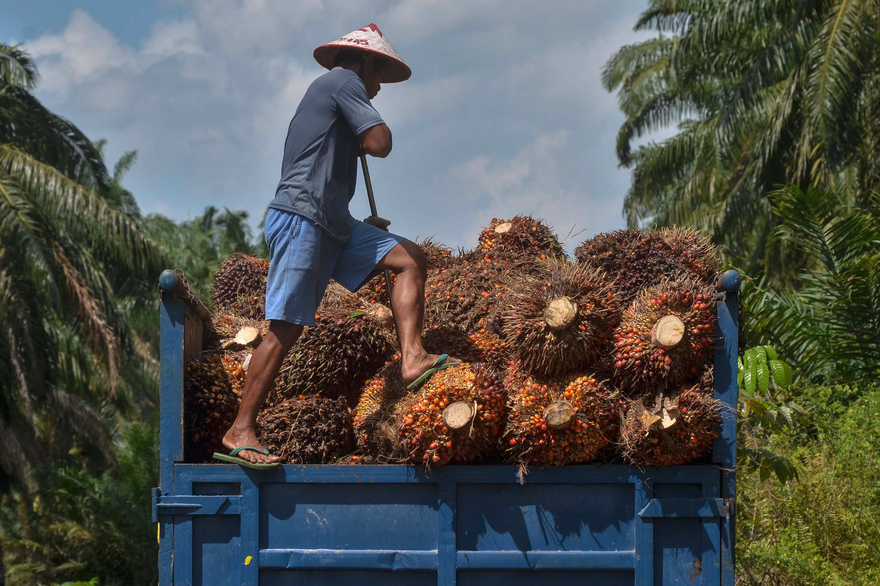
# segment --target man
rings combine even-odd
[[[330,71],[311,83],[290,124],[284,150],[281,180],[265,220],[265,235],[270,251],[270,270],[267,284],[266,319],[270,321],[269,332],[251,358],[238,415],[222,442],[230,455],[214,454],[217,459],[257,468],[278,467],[280,458],[269,454],[256,438],[256,418],[286,356],[306,326],[315,325],[314,315],[330,278],[353,291],[387,268],[397,275],[392,295],[392,307],[400,339],[403,382],[416,386],[433,373],[457,361],[425,352],[421,339],[427,259],[415,243],[387,232],[388,221],[372,216],[362,223],[351,217],[347,206],[355,191],[358,151],[384,159],[392,149],[392,133],[369,101],[380,91],[381,83],[402,82],[410,77],[411,71],[374,23],[315,50],[314,58]]]

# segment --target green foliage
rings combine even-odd
[[[872,432],[880,415],[880,386],[865,387],[835,387],[802,388],[796,394],[814,416],[808,426],[798,425],[773,438],[768,447],[793,459],[800,471],[797,481],[782,485],[772,482],[753,469],[741,469],[738,478],[737,528],[738,534],[737,559],[738,583],[795,586],[813,584],[843,585],[880,583],[880,442],[880,435]]]
[[[771,342],[794,361],[795,367],[802,376],[814,382],[857,382],[874,380],[880,372],[880,195],[871,196],[867,210],[847,203],[845,197],[838,192],[809,189],[805,193],[792,185],[770,194],[774,212],[781,221],[777,236],[816,262],[800,275],[801,288],[777,293],[764,289],[764,281],[745,283],[742,295],[746,327],[750,338],[758,342]]]
[[[97,475],[81,465],[59,465],[45,471],[47,489],[39,491],[29,503],[17,493],[4,496],[0,524],[6,560],[8,586],[35,586],[67,580],[84,580],[97,576],[90,584],[99,583],[106,586],[127,586],[133,584],[154,584],[157,579],[155,564],[157,553],[155,526],[150,520],[150,487],[158,484],[158,437],[156,419],[146,425],[129,425],[112,448],[117,465]]]
[[[116,423],[114,410],[142,412],[152,401],[141,364],[150,360],[149,351],[129,325],[128,317],[147,308],[156,296],[151,287],[165,262],[133,213],[111,197],[113,186],[98,148],[70,123],[47,111],[29,92],[38,77],[32,62],[25,52],[0,44],[0,438],[5,446],[0,455],[0,489],[10,483],[20,489],[35,489],[34,467],[65,458],[70,449],[78,450],[91,460],[111,462],[110,443]]]
[[[778,359],[776,350],[771,346],[758,346],[747,349],[738,360],[738,383],[740,391],[738,410],[738,469],[758,472],[761,480],[766,480],[773,474],[783,484],[798,477],[794,464],[786,457],[768,448],[772,437],[798,425],[804,425],[809,419],[808,413],[796,403],[785,399],[783,393],[792,383],[792,372],[788,364]]]
[[[262,248],[255,243],[250,226],[247,222],[248,214],[243,211],[234,212],[228,209],[221,211],[212,206],[208,206],[202,215],[192,220],[177,223],[161,215],[151,215],[146,218],[146,225],[149,232],[171,261],[173,267],[183,271],[197,296],[206,304],[210,304],[212,282],[222,263],[231,253],[238,252],[253,255],[263,253],[267,256]]]
[[[633,169],[631,186],[623,205],[630,225],[691,225],[725,245],[751,268],[764,266],[775,284],[788,282],[805,259],[781,244],[768,245],[775,226],[766,193],[782,183],[839,188],[849,202],[864,206],[867,194],[880,187],[880,102],[876,98],[880,84],[880,54],[877,50],[880,0],[834,0],[806,3],[796,0],[739,0],[735,2],[651,0],[635,29],[657,31],[655,38],[621,48],[605,65],[602,82],[609,91],[617,90],[620,107],[626,118],[618,133],[617,152],[621,165]],[[665,140],[644,144],[644,137],[677,126],[675,135]]]

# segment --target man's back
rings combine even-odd
[[[306,92],[290,124],[285,145],[281,178],[271,207],[293,212],[309,218],[337,238],[347,238],[351,230],[348,204],[355,191],[357,171],[358,134],[384,122],[369,101],[363,81],[352,70],[336,68],[316,79]]]

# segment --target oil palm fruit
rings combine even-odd
[[[668,395],[659,392],[656,396],[635,399],[629,404],[621,428],[620,445],[623,458],[631,464],[651,466],[664,466],[684,464],[705,456],[711,452],[721,419],[720,404],[712,395],[711,377],[703,377],[700,383],[694,384]]]
[[[705,237],[695,230],[688,228],[673,227],[661,229],[659,234],[661,238],[668,247],[671,255],[679,265],[708,283],[713,281],[720,269],[718,248]]]
[[[428,259],[428,270],[437,270],[448,267],[455,262],[455,256],[450,248],[434,241],[430,237],[416,243]]]
[[[560,261],[565,260],[565,255],[557,237],[549,227],[540,219],[534,219],[530,216],[518,215],[508,220],[493,218],[489,226],[483,229],[479,236],[479,250],[483,253],[494,257],[498,254],[512,253],[516,254],[524,253],[534,258],[549,258]]]
[[[460,328],[448,325],[429,328],[423,336],[423,346],[427,352],[435,354],[446,353],[468,363],[477,362],[488,363],[498,370],[502,370],[507,367],[508,359],[507,344],[501,337],[484,329],[471,334]]]
[[[486,454],[495,447],[504,427],[505,404],[506,396],[502,381],[490,366],[481,364],[462,364],[435,373],[415,395],[406,398],[398,411],[397,425],[400,448],[410,462],[434,468],[451,463],[466,463]]]
[[[408,393],[402,379],[400,360],[388,364],[366,383],[354,411],[353,422],[357,443],[364,455],[370,456],[389,462],[399,455],[397,436],[395,425],[394,409]]]
[[[695,275],[701,279],[708,281],[717,268],[715,249],[706,240],[693,231],[678,229],[665,230],[661,232],[630,229],[602,233],[580,244],[575,250],[575,257],[582,262],[588,262],[604,270],[615,284],[622,305],[628,305],[640,291],[665,279],[684,277]]]
[[[262,445],[281,458],[282,462],[292,464],[329,464],[350,453],[355,446],[351,412],[343,398],[333,399],[316,396],[301,396],[287,399],[266,409],[258,416],[257,427],[258,438]]]
[[[184,403],[185,457],[187,461],[194,462],[208,461],[213,452],[221,449],[221,440],[233,422],[238,409],[239,400],[235,390],[239,375],[234,366],[235,359],[221,353],[203,354],[198,360],[191,361],[186,367],[184,381]]]
[[[644,392],[663,382],[670,387],[698,377],[713,357],[716,321],[716,305],[713,289],[694,277],[668,280],[644,290],[624,313],[613,337],[613,377],[623,391],[630,393]]]
[[[364,315],[322,315],[316,318],[316,326],[305,331],[282,364],[277,382],[269,401],[278,401],[301,395],[320,395],[331,398],[345,397],[351,406],[356,404],[359,392],[367,380],[374,375],[393,355],[394,347],[386,334],[373,322]]]
[[[513,368],[505,379],[508,389],[508,420],[502,443],[505,447],[507,460],[522,466],[560,466],[565,464],[590,462],[597,458],[617,437],[621,400],[619,394],[606,383],[600,381],[592,374],[540,379],[522,375]]]
[[[518,278],[524,278],[531,274],[543,276],[546,271],[546,263],[538,261],[534,255],[519,252],[492,257],[476,251],[462,255],[455,264],[438,271],[430,271],[426,285],[426,301],[425,322],[427,326],[453,325],[472,332],[482,329],[495,333],[500,333],[502,300],[509,291],[510,284]]]
[[[594,364],[609,347],[613,331],[619,320],[619,311],[611,285],[606,282],[604,273],[583,263],[551,264],[545,279],[522,279],[511,291],[505,300],[505,308],[502,314],[504,338],[511,350],[512,359],[518,361],[526,372],[543,376],[555,376],[582,371]]]
[[[224,260],[219,271],[214,280],[212,297],[215,307],[218,311],[230,311],[242,317],[257,320],[265,320],[265,299],[266,285],[269,269],[269,261],[240,253],[234,253]]]

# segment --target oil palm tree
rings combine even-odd
[[[867,194],[877,188],[880,172],[877,149],[880,144],[880,53],[876,49],[880,23],[879,0],[741,0],[734,2],[698,0],[653,0],[636,25],[637,30],[656,30],[658,37],[620,49],[605,65],[602,82],[609,91],[618,91],[620,106],[627,119],[619,131],[617,148],[620,164],[633,170],[632,184],[624,203],[629,224],[692,224],[732,249],[737,256],[766,265],[778,251],[766,247],[775,228],[766,194],[779,185],[833,187],[853,204],[868,208]],[[662,141],[637,144],[653,132],[677,126],[675,135]]]
[[[153,280],[162,267],[161,256],[136,219],[109,199],[111,181],[98,150],[74,125],[44,108],[30,92],[37,81],[37,70],[25,51],[0,44],[0,443],[0,478],[23,489],[31,485],[33,467],[52,458],[64,457],[72,447],[96,457],[109,458],[113,423],[101,410],[110,409],[124,384],[133,342],[120,301],[120,291],[113,286],[126,280]]]

